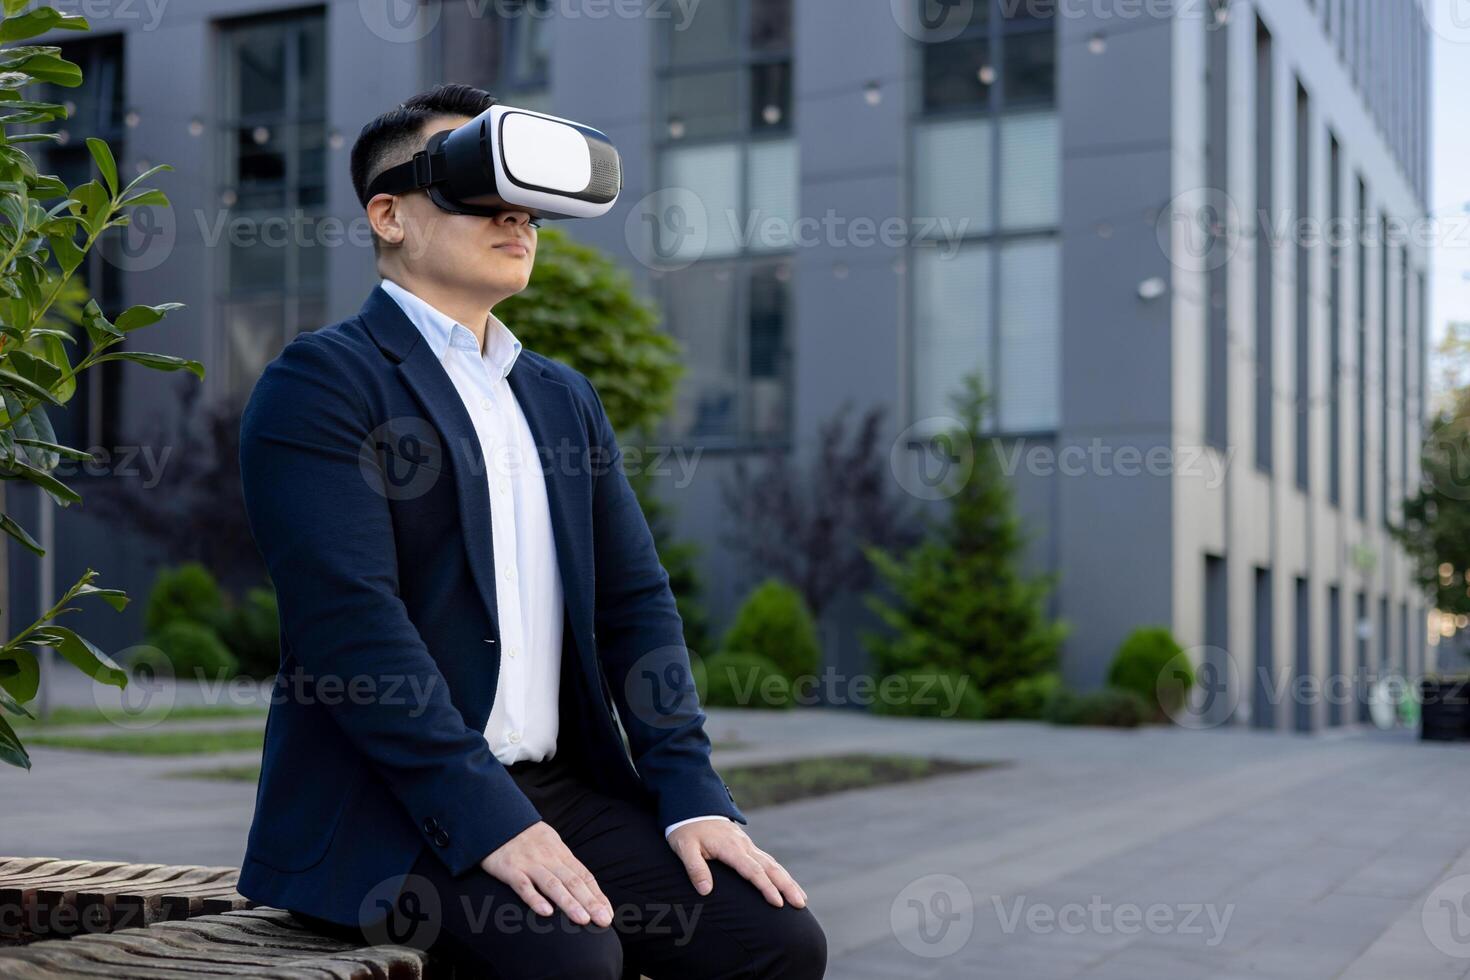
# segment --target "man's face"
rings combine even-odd
[[[529,215],[522,211],[509,211],[490,217],[449,214],[439,209],[423,191],[397,195],[395,213],[404,237],[396,250],[396,260],[417,277],[457,289],[509,297],[527,287],[534,263],[538,231],[528,223]],[[447,116],[428,121],[423,131],[424,138],[443,130],[455,128],[470,120],[464,116]]]

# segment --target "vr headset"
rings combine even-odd
[[[368,185],[367,200],[380,193],[400,194],[423,189],[438,208],[452,214],[491,216],[509,210],[526,211],[534,218],[556,219],[598,217],[610,211],[623,185],[619,153],[605,134],[588,126],[544,113],[497,104],[460,127],[435,133],[413,159],[385,170]]]

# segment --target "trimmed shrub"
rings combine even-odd
[[[994,687],[985,697],[990,717],[1033,720],[1045,718],[1049,703],[1063,690],[1060,675],[1055,672],[1047,672],[1020,679]]]
[[[1166,627],[1142,627],[1133,631],[1118,650],[1112,662],[1107,679],[1109,685],[1134,692],[1150,707],[1150,715],[1160,719],[1171,716],[1181,708],[1195,682],[1194,671],[1188,657]]]
[[[1060,690],[1047,707],[1047,720],[1059,725],[1095,726],[1133,728],[1143,724],[1150,716],[1150,704],[1133,691],[1112,687],[1083,694]]]
[[[891,716],[949,718],[980,720],[986,716],[986,703],[973,678],[958,672],[935,668],[920,668],[891,675],[879,682],[878,696],[873,705],[874,713]],[[892,697],[885,693],[891,691],[901,696]]]
[[[179,621],[189,621],[218,628],[225,618],[225,603],[224,596],[213,574],[201,563],[189,562],[170,568],[159,569],[148,597],[145,613],[145,628],[149,636],[158,633],[170,624]]]
[[[774,708],[783,709],[792,706],[790,681],[770,659],[756,654],[729,652],[719,654],[704,661],[705,705],[720,707]]]
[[[795,589],[776,579],[768,579],[755,589],[744,601],[723,641],[721,653],[752,654],[767,660],[789,680],[816,673],[821,666],[821,650],[814,621],[803,599]]]
[[[238,661],[223,643],[213,629],[200,623],[183,620],[177,620],[166,625],[150,637],[148,643],[162,652],[176,677],[217,679],[222,676],[234,676],[238,669]],[[145,653],[134,661],[134,669],[141,664],[159,666],[155,655]]]
[[[242,673],[262,679],[272,676],[279,668],[280,655],[279,634],[279,616],[276,594],[270,588],[256,588],[248,591],[243,600],[228,611],[218,632],[223,643],[238,658]]]

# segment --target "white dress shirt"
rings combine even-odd
[[[542,761],[555,755],[559,723],[558,701],[563,634],[563,593],[543,470],[533,435],[507,379],[523,347],[517,338],[492,312],[488,317],[484,349],[472,331],[389,279],[380,284],[419,331],[453,383],[473,423],[485,463],[490,502],[500,643],[500,679],[484,735],[494,756],[505,765],[524,760]],[[723,817],[715,814],[677,822],[666,828],[666,835],[686,823]]]

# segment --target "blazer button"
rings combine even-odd
[[[435,835],[440,829],[440,824],[436,818],[431,817],[424,820],[422,825],[424,832],[428,835]]]
[[[434,838],[434,843],[441,848],[447,847],[450,842],[450,835],[445,831],[441,829],[437,833]]]

